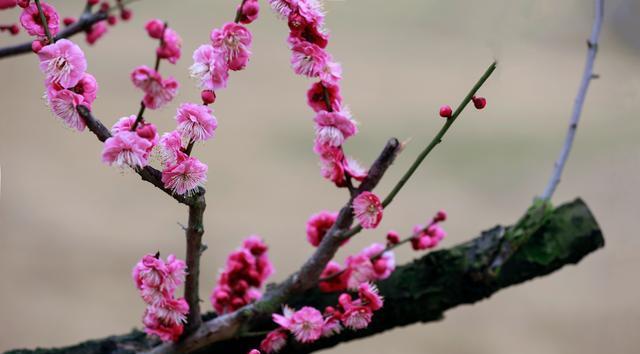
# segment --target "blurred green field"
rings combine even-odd
[[[443,207],[450,213],[444,247],[466,240],[497,223],[513,223],[544,186],[562,142],[582,69],[592,14],[592,1],[566,0],[418,1],[347,0],[326,2],[331,40],[329,51],[344,65],[343,96],[360,124],[360,132],[345,148],[363,163],[371,163],[389,136],[412,140],[377,190],[384,195],[443,123],[436,113],[440,104],[457,104],[494,58],[500,66],[481,92],[490,102],[485,111],[467,110],[388,210],[379,231],[363,233],[340,252],[339,258],[381,239],[389,227],[405,232]],[[62,126],[44,106],[42,78],[34,55],[28,55],[1,61],[0,165],[2,169],[2,194],[0,198],[0,320],[0,349],[73,344],[81,340],[124,332],[139,325],[144,307],[130,279],[130,270],[142,254],[158,251],[184,255],[183,236],[177,222],[186,223],[186,210],[133,174],[109,168],[100,162],[101,147],[90,133],[78,134]],[[591,87],[574,150],[554,200],[559,203],[580,196],[590,205],[604,232],[608,245],[577,266],[497,294],[489,301],[451,311],[442,323],[410,326],[332,349],[330,353],[503,353],[637,353],[640,318],[638,274],[640,243],[637,232],[640,167],[640,51],[639,1],[608,0],[607,14],[596,70],[601,76]],[[286,42],[286,24],[277,20],[263,0],[261,18],[253,25],[254,53],[248,70],[232,74],[229,89],[220,92],[214,107],[220,125],[215,140],[196,147],[195,154],[209,166],[205,241],[208,245],[201,273],[202,299],[207,299],[227,254],[249,234],[258,233],[268,241],[277,271],[274,281],[283,279],[313,252],[304,237],[305,221],[315,211],[340,208],[346,196],[319,176],[318,162],[311,150],[313,134],[312,114],[304,102],[309,81],[292,74]],[[90,70],[102,86],[93,111],[107,125],[136,112],[140,96],[127,77],[135,65],[152,65],[154,45],[142,28],[148,18],[166,19],[183,36],[183,58],[175,67],[163,63],[161,73],[174,75],[181,83],[181,95],[167,108],[147,115],[164,132],[174,127],[173,115],[179,102],[198,100],[199,93],[187,73],[192,50],[208,39],[210,29],[232,19],[236,1],[144,1],[133,4],[134,20],[111,28],[108,36],[92,48],[76,37],[86,51]],[[84,1],[51,1],[65,16],[78,13]],[[17,10],[0,12],[0,24],[15,21]],[[405,249],[396,254],[401,264],[418,255]],[[0,46],[23,40],[0,33]]]

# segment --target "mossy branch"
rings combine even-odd
[[[538,202],[512,227],[497,226],[483,233],[478,237],[454,247],[430,253],[397,269],[391,277],[377,284],[386,300],[384,308],[375,313],[374,320],[367,329],[359,331],[346,331],[339,335],[320,340],[310,345],[290,343],[282,353],[309,353],[356,339],[370,336],[394,328],[421,322],[431,322],[443,319],[446,311],[460,305],[478,302],[505,288],[554,272],[566,265],[578,263],[583,257],[604,246],[603,235],[595,219],[584,202],[578,199],[554,209],[547,203]],[[149,350],[159,343],[136,330],[128,334],[90,341],[66,348],[55,349],[15,350],[6,354],[84,354],[131,353]],[[199,352],[244,353],[256,346],[262,338],[258,336],[232,339],[216,343],[205,348]],[[335,304],[337,294],[324,294],[315,289],[296,296],[289,303],[293,305],[304,304],[321,308],[325,305]],[[251,331],[261,331],[273,325],[264,317],[255,323]]]

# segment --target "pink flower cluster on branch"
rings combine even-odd
[[[228,255],[226,266],[220,274],[216,287],[214,288],[210,298],[212,305],[217,314],[222,314],[229,313],[257,300],[262,296],[260,290],[266,280],[274,271],[273,266],[268,257],[268,247],[259,236],[253,235],[243,241],[242,247]]]
[[[355,290],[358,296],[355,300],[349,293],[344,293],[339,296],[337,307],[326,307],[323,313],[312,307],[305,306],[296,311],[285,305],[282,314],[273,314],[273,321],[280,326],[269,333],[261,343],[259,348],[265,353],[275,353],[281,350],[286,344],[290,333],[295,340],[301,343],[312,343],[319,339],[338,334],[345,328],[352,330],[360,330],[366,328],[370,323],[373,317],[373,313],[383,307],[383,300],[374,284],[363,282]]]
[[[183,298],[175,299],[174,294],[176,289],[184,283],[186,265],[183,261],[178,259],[173,255],[168,255],[166,263],[158,255],[147,254],[133,267],[132,276],[136,286],[147,306],[143,319],[146,334],[158,336],[162,341],[176,341],[182,334],[189,306]]]

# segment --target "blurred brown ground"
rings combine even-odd
[[[377,191],[384,194],[443,122],[435,114],[442,103],[456,104],[494,58],[500,61],[499,69],[481,92],[490,102],[485,112],[469,109],[389,209],[378,232],[365,232],[341,251],[340,257],[382,238],[388,227],[406,231],[441,208],[449,211],[447,246],[464,241],[496,223],[513,223],[544,186],[564,135],[584,61],[585,41],[591,27],[592,1],[580,0],[408,1],[350,0],[327,2],[330,51],[344,65],[344,96],[361,125],[361,133],[347,144],[347,151],[368,164],[390,136],[412,140]],[[139,325],[144,307],[129,277],[131,266],[146,252],[183,253],[183,235],[176,222],[186,222],[186,209],[129,173],[121,173],[100,163],[100,146],[90,133],[79,134],[63,128],[41,101],[43,89],[35,55],[1,60],[0,162],[3,176],[0,204],[0,350],[21,347],[69,345],[86,339],[121,333]],[[592,84],[573,154],[554,200],[559,203],[580,196],[588,202],[605,233],[608,245],[577,266],[499,293],[488,301],[448,312],[445,322],[416,325],[338,347],[331,353],[582,353],[637,353],[640,342],[638,210],[640,79],[638,2],[614,0],[607,3],[607,19],[596,67],[601,77]],[[217,138],[194,151],[210,168],[205,238],[210,248],[203,257],[201,297],[206,300],[227,253],[253,232],[267,238],[279,281],[295,269],[313,251],[304,238],[304,222],[312,212],[341,207],[346,194],[320,179],[316,157],[311,153],[312,115],[305,103],[305,90],[311,82],[293,75],[289,67],[285,24],[275,18],[263,0],[261,19],[250,27],[254,34],[254,55],[248,70],[232,74],[230,88],[220,92],[214,109],[220,123]],[[168,108],[147,114],[163,131],[173,128],[173,112],[180,101],[198,100],[198,92],[186,75],[192,50],[207,39],[210,29],[232,18],[236,1],[144,1],[134,4],[134,21],[111,28],[108,36],[91,49],[78,37],[86,51],[90,70],[102,87],[93,111],[108,125],[122,116],[136,113],[140,94],[129,82],[128,73],[137,65],[152,63],[154,45],[141,28],[152,16],[166,19],[184,37],[184,58],[175,67],[163,63],[161,73],[174,75],[182,82],[180,97]],[[84,1],[52,1],[64,15],[77,14]],[[1,12],[0,23],[14,21],[18,11]],[[397,254],[401,264],[418,255],[404,249]],[[0,46],[18,41],[2,33]]]

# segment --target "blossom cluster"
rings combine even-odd
[[[322,312],[312,307],[306,306],[296,311],[285,305],[282,314],[273,314],[273,321],[280,326],[269,333],[261,343],[259,348],[265,353],[275,353],[280,351],[286,344],[290,333],[296,341],[303,343],[311,343],[321,338],[338,334],[345,328],[353,330],[360,330],[366,328],[372,320],[373,313],[383,307],[383,299],[379,294],[377,287],[371,283],[363,282],[355,290],[358,296],[354,299],[349,293],[340,294],[337,307],[328,307]]]
[[[158,255],[147,254],[133,267],[132,276],[135,284],[147,306],[143,319],[144,329],[147,334],[157,336],[164,341],[177,341],[183,331],[189,307],[184,298],[175,299],[174,294],[176,289],[184,283],[186,263],[172,255],[168,256],[165,263]]]
[[[447,213],[441,210],[437,213],[427,225],[415,225],[413,229],[413,236],[411,239],[412,248],[415,250],[422,250],[434,248],[446,237],[447,233],[439,224],[447,219]]]
[[[335,261],[329,262],[321,274],[321,279],[319,283],[320,290],[324,292],[333,292],[342,291],[346,289],[355,290],[364,282],[372,282],[385,279],[389,277],[395,269],[396,265],[394,252],[386,250],[384,244],[378,243],[374,243],[359,252],[346,258],[344,267]]]
[[[218,314],[228,313],[236,310],[259,299],[262,295],[260,289],[266,280],[274,271],[273,266],[268,257],[268,247],[259,236],[253,235],[244,240],[240,248],[230,254],[227,259],[226,266],[221,272],[216,286],[213,290],[210,299],[213,307]]]
[[[54,115],[63,121],[65,125],[78,131],[83,131],[86,126],[84,121],[77,112],[77,105],[83,105],[90,108],[96,98],[98,90],[98,85],[94,77],[86,72],[87,62],[84,53],[79,46],[67,39],[62,39],[44,46],[38,47],[37,54],[40,62],[39,66],[45,77],[45,95],[47,103]],[[46,36],[45,26],[40,19],[38,9],[35,3],[28,2],[19,5],[24,7],[20,20],[22,25],[29,34],[36,37],[35,43],[48,43]],[[47,27],[52,36],[58,33],[59,27],[59,15],[54,7],[46,3],[40,3],[47,22]]]

